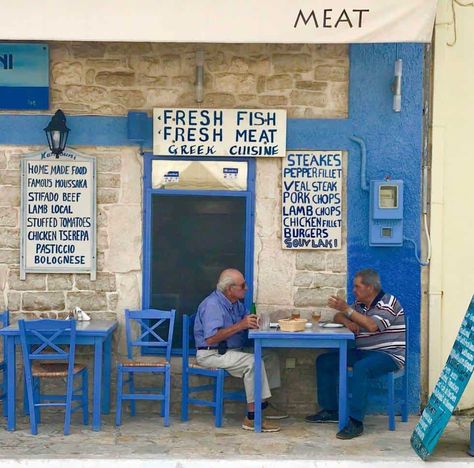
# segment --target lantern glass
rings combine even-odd
[[[52,118],[48,125],[44,130],[46,134],[49,147],[52,153],[58,157],[64,150],[66,146],[68,136],[70,129],[66,125],[66,118],[64,114],[61,110],[58,110]]]

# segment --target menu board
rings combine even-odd
[[[288,152],[282,166],[282,248],[287,249],[322,249],[333,250],[341,248],[342,200],[342,151],[299,151],[297,152]]]
[[[411,444],[416,453],[425,461],[431,455],[451,416],[462,396],[474,369],[474,296],[473,296],[445,366],[430,398],[411,437]]]
[[[155,108],[153,115],[153,153],[160,156],[199,157],[213,156],[240,157],[284,157],[286,149],[286,110],[262,109],[196,109],[174,108]]]
[[[79,272],[90,273],[93,281],[96,274],[96,167],[95,158],[82,155],[69,149],[57,157],[49,151],[43,151],[23,156],[21,163],[21,245],[20,278],[25,279],[27,272],[51,272],[62,273]]]

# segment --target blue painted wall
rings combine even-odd
[[[351,45],[350,52],[349,118],[345,119],[292,119],[288,120],[287,149],[348,150],[347,200],[348,204],[348,291],[351,291],[352,276],[359,268],[370,267],[379,270],[385,289],[398,297],[410,318],[409,354],[410,370],[410,406],[412,411],[418,410],[420,399],[420,267],[415,259],[412,246],[408,244],[394,248],[368,247],[368,232],[369,195],[360,189],[360,149],[349,139],[353,135],[363,138],[367,145],[367,179],[381,179],[387,175],[405,182],[404,235],[415,240],[419,245],[420,233],[421,192],[422,116],[423,44],[376,44],[372,45]],[[67,116],[68,126],[72,128],[68,145],[127,145],[127,117]],[[44,145],[45,141],[43,130],[51,117],[43,115],[5,115],[0,115],[0,144],[27,145]],[[390,90],[396,54],[403,60],[402,98],[402,113],[392,112],[392,95]],[[152,146],[151,122],[149,118],[148,137],[144,144],[145,149]],[[379,409],[374,399],[371,409]]]

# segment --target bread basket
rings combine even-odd
[[[305,329],[305,325],[307,321],[306,319],[293,319],[289,318],[287,319],[282,319],[278,320],[279,325],[281,331],[291,332],[295,332],[302,331]]]

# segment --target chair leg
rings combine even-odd
[[[116,410],[115,425],[118,426],[122,425],[121,424],[122,410],[122,394],[123,388],[122,390],[123,382],[123,376],[122,369],[120,365],[118,365],[117,370],[117,391]]]
[[[391,371],[387,376],[388,400],[388,409],[389,425],[388,423],[389,430],[394,431],[395,429],[395,384],[394,375]]]
[[[29,416],[29,403],[27,387],[26,379],[26,375],[24,375],[23,384],[23,412],[24,416]]]
[[[169,366],[166,367],[166,368],[164,381],[165,379],[164,392],[164,399],[162,405],[163,407],[164,405],[164,426],[167,427],[169,426],[170,401],[170,378],[171,370]]]
[[[67,381],[66,398],[65,416],[64,429],[64,435],[69,435],[70,431],[70,427],[72,410],[72,399],[74,383],[74,375],[68,375]]]
[[[3,375],[2,385],[3,401],[3,417],[7,417],[8,414],[7,409],[7,401],[6,394],[8,386],[7,385],[7,374],[5,366],[2,371]]]
[[[27,405],[28,408],[35,408],[34,403],[36,402],[34,401],[33,384],[32,379],[25,378],[25,384],[28,404]],[[29,414],[30,419],[30,423],[31,433],[36,436],[38,432],[37,427],[36,413],[33,409]]]
[[[182,377],[182,390],[181,413],[181,420],[184,421],[188,421],[189,417],[188,410],[189,386],[189,373],[188,375],[186,368],[185,370],[183,366]]]
[[[215,391],[215,396],[214,400],[216,412],[215,413],[215,427],[222,427],[223,419],[223,404],[224,382],[224,371],[218,373],[216,380]]]
[[[129,374],[130,381],[129,382],[129,391],[130,395],[135,393],[134,376],[134,375],[131,371]],[[130,412],[131,416],[135,416],[136,412],[136,404],[135,400],[131,399],[130,402]]]
[[[86,367],[83,371],[82,376],[82,404],[83,420],[83,424],[88,426],[89,422],[88,401],[88,371]]]
[[[41,401],[41,388],[40,379],[38,378],[33,378],[34,396],[35,402],[40,403]],[[41,409],[38,405],[34,407],[36,418],[37,424],[41,424]]]
[[[408,422],[408,404],[409,398],[408,377],[408,369],[405,368],[405,373],[402,379],[403,391],[402,389],[403,394],[403,398],[401,410],[401,418],[402,422]]]

